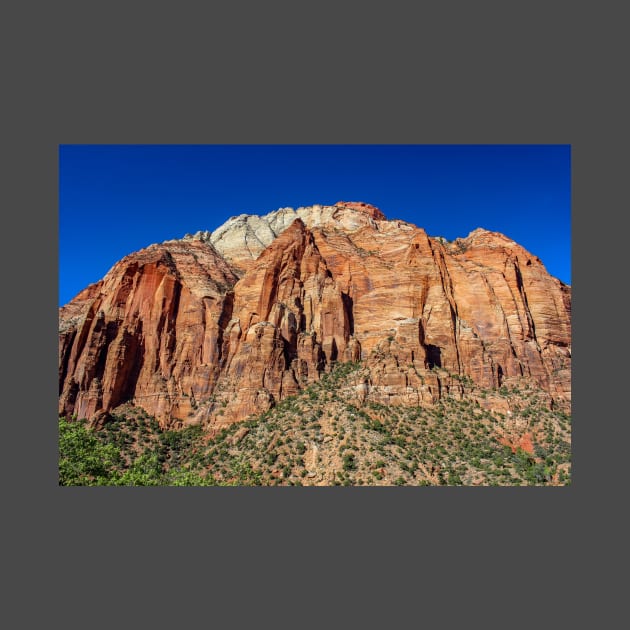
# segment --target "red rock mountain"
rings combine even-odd
[[[128,401],[156,416],[164,427],[203,422],[210,430],[262,411],[314,381],[335,361],[364,361],[371,376],[356,386],[358,398],[394,404],[415,405],[435,402],[445,392],[457,391],[464,376],[483,388],[522,382],[533,383],[547,391],[552,404],[568,408],[571,394],[571,288],[548,274],[540,260],[502,234],[479,229],[450,243],[402,220],[388,221],[381,211],[369,204],[340,202],[333,206],[281,209],[264,216],[239,215],[216,230],[153,245],[118,262],[102,280],[90,286],[60,310],[59,345],[59,412],[97,421],[119,405]]]

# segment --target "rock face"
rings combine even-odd
[[[402,221],[388,221],[379,209],[364,203],[340,202],[334,205],[278,210],[261,217],[244,215],[232,218],[214,232],[204,232],[149,247],[122,260],[99,282],[87,288],[60,311],[59,365],[60,413],[95,419],[122,403],[132,402],[158,418],[164,426],[201,422],[212,429],[262,411],[316,379],[335,361],[363,361],[369,368],[369,378],[357,385],[358,396],[383,403],[416,405],[435,402],[444,392],[456,393],[464,377],[487,389],[526,380],[548,391],[552,403],[566,408],[570,403],[571,331],[571,289],[547,273],[541,261],[505,236],[480,229],[452,243],[428,236],[423,229]]]
[[[219,373],[224,329],[231,316],[233,295],[231,289],[238,279],[225,262],[208,243],[197,241],[155,245],[125,258],[115,265],[102,281],[90,286],[60,311],[59,363],[60,377],[60,412],[92,418],[130,400],[162,419],[185,417],[195,408],[197,398],[211,394]]]
[[[286,207],[262,216],[242,214],[231,218],[212,234],[206,233],[206,237],[223,256],[229,262],[239,270],[248,270],[263,250],[272,243],[274,239],[298,218],[310,228],[326,225],[334,225],[339,229],[353,230],[359,227],[369,224],[369,219],[385,220],[383,213],[372,205],[359,202],[338,202],[333,206],[316,205],[309,207],[301,207],[296,210]]]

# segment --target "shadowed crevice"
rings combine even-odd
[[[353,299],[347,294],[342,292],[341,295],[344,308],[348,324],[348,334],[353,337],[354,334],[354,324],[353,303]]]
[[[425,347],[426,353],[425,366],[429,369],[436,367],[442,367],[441,358],[441,350],[438,346],[431,344],[426,344]]]

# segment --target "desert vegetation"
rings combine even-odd
[[[156,421],[141,410],[127,405],[98,431],[90,427],[83,421],[59,419],[59,484],[64,485],[155,485],[376,486],[537,486],[570,484],[571,473],[571,415],[550,408],[545,393],[529,386],[484,390],[472,388],[464,398],[443,397],[435,406],[403,407],[355,400],[352,387],[364,370],[360,363],[341,363],[295,396],[284,399],[269,411],[210,433],[197,425],[178,430],[162,430]],[[503,403],[504,412],[483,406],[489,398]]]

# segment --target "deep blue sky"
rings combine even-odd
[[[424,228],[429,235],[454,239],[480,227],[503,233],[539,257],[550,273],[570,285],[571,281],[571,202],[570,145],[61,145],[59,149],[59,305],[65,304],[90,283],[100,280],[121,257],[151,244],[202,230],[214,230],[231,216],[242,213],[263,214],[284,206],[295,207],[349,201],[364,201],[379,207],[389,219],[400,218]]]

